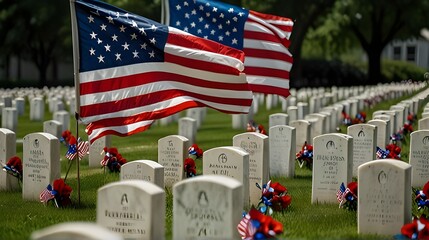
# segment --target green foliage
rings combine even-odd
[[[384,82],[399,82],[399,81],[411,79],[415,81],[420,81],[424,80],[424,75],[427,69],[422,68],[415,65],[415,64],[403,61],[383,60],[382,63],[382,76]]]

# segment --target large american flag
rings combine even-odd
[[[71,2],[74,45],[75,52],[74,57],[78,75],[76,81],[80,118],[83,123],[88,124],[86,129],[91,143],[100,137],[111,134],[125,136],[146,130],[154,120],[163,118],[188,108],[207,106],[225,113],[248,113],[252,102],[252,95],[245,77],[241,72],[244,68],[244,52],[212,41],[197,37],[174,28],[166,26],[102,2],[94,0],[77,0]]]
[[[288,49],[290,43],[289,38],[291,34],[293,26],[293,21],[288,18],[260,13],[217,1],[211,0],[164,0],[166,12],[166,24],[183,30],[197,36],[213,40],[218,42],[245,51],[245,72],[252,91],[268,94],[276,94],[285,97],[289,96],[289,73],[291,69],[293,60],[291,54]]]

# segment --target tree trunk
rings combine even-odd
[[[377,49],[377,50],[372,49],[374,50],[372,51],[367,52],[368,60],[368,79],[367,84],[374,85],[375,85],[380,82],[384,82],[383,81],[381,73],[381,50]]]

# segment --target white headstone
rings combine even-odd
[[[127,163],[121,166],[120,179],[121,181],[134,179],[135,180],[142,180],[146,181],[151,182],[163,189],[164,187],[164,167],[158,163],[154,161],[150,160],[135,160]]]
[[[189,143],[188,139],[182,136],[176,135],[172,135],[164,137],[158,140],[158,163],[164,166],[164,182],[165,186],[170,187],[176,183],[182,180],[185,176],[184,165],[184,161],[188,155],[188,149]]]
[[[240,147],[249,153],[249,186],[250,200],[251,204],[257,205],[260,199],[261,195],[261,190],[255,185],[258,184],[261,186],[267,183],[269,179],[269,147],[268,136],[260,133],[252,132],[248,132],[233,136],[233,146]]]
[[[95,223],[89,222],[64,222],[41,229],[36,231],[32,233],[30,239],[33,240],[56,240],[60,239],[65,240],[107,240],[105,239],[114,240],[123,240],[124,238],[120,235],[109,230]]]
[[[237,228],[238,224],[242,218],[243,204],[243,195],[242,184],[238,181],[230,177],[210,175],[206,176],[203,175],[187,179],[176,184],[173,188],[173,239],[177,240],[188,239],[239,239]]]
[[[269,150],[270,176],[280,176],[290,178],[294,177],[295,168],[296,144],[296,132],[295,128],[285,125],[278,125],[270,128],[269,145]]]
[[[10,131],[16,132],[18,123],[18,114],[16,108],[10,107],[4,107],[2,111],[2,128],[6,128],[12,130]]]
[[[121,235],[126,239],[165,239],[165,217],[166,207],[164,190],[150,182],[139,180],[126,180],[122,181],[110,183],[98,189],[97,199],[96,220],[97,224]]]
[[[26,135],[23,139],[23,186],[22,191],[24,200],[34,200],[39,201],[39,196],[42,190],[44,189],[56,179],[60,178],[60,144],[58,138],[48,133],[33,133]]]
[[[377,130],[377,134],[376,145],[377,146],[384,149],[387,145],[388,144],[390,135],[386,134],[388,133],[388,122],[381,120],[371,120],[366,123],[368,124],[376,126]]]
[[[62,137],[62,133],[63,131],[62,127],[62,123],[56,120],[48,120],[50,121],[45,121],[43,124],[43,132],[49,133],[53,135],[59,139]]]
[[[347,134],[353,137],[353,169],[352,173],[355,178],[357,175],[357,171],[358,167],[362,164],[376,159],[376,151],[377,131],[377,127],[373,125],[367,124],[356,124],[348,127],[347,130]]]
[[[17,110],[18,114],[18,116],[22,116],[24,114],[25,108],[25,99],[21,97],[16,97],[14,101],[15,105],[14,105]]]
[[[298,108],[295,106],[289,106],[287,109],[287,113],[289,117],[289,122],[293,121],[298,120]]]
[[[16,152],[16,136],[14,132],[8,129],[0,128],[0,161],[3,165],[7,163],[11,157],[15,156]],[[0,190],[16,190],[20,189],[19,183],[17,178],[11,175],[4,171],[0,171]]]
[[[420,188],[426,184],[429,179],[429,129],[427,130],[421,130],[415,131],[410,134],[410,141],[409,160],[409,164],[412,166],[411,183],[413,187]]]
[[[290,126],[296,129],[296,135],[295,148],[293,151],[296,153],[298,153],[301,149],[305,142],[311,143],[310,142],[310,122],[309,122],[305,120],[298,120],[296,121],[292,121],[290,122]]]
[[[178,135],[186,137],[189,141],[189,143],[193,144],[196,143],[197,125],[197,120],[194,119],[189,117],[182,117],[184,118],[180,118],[178,122]]]
[[[346,134],[333,133],[329,134],[325,134],[314,138],[313,153],[312,185],[312,196],[311,203],[337,203],[336,194],[341,184],[350,182],[352,178],[353,148],[353,138]]]
[[[419,120],[418,121],[418,129],[421,130],[425,130],[429,129],[429,117],[425,118],[423,118]]]
[[[298,110],[298,119],[304,119],[304,118],[309,112],[309,110],[308,103],[302,102],[298,102],[297,106]]]
[[[365,234],[394,235],[401,232],[401,229],[404,224],[411,222],[412,199],[411,194],[411,165],[399,160],[391,159],[384,159],[369,162],[362,165],[358,168],[358,234]]]
[[[284,113],[277,113],[269,115],[269,128],[279,125],[287,125],[288,123],[288,115]]]
[[[92,143],[89,148],[89,167],[100,167],[100,161],[104,158],[103,151],[105,147],[110,148],[111,144],[111,135],[107,135],[100,138],[99,138]]]
[[[34,97],[36,98],[32,98],[30,102],[30,120],[35,121],[43,121],[44,117],[45,107],[43,99],[39,97]]]
[[[62,125],[62,132],[66,130],[70,130],[70,115],[68,111],[62,110],[61,111],[57,111],[53,113],[53,120],[59,121]]]

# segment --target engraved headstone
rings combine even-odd
[[[309,110],[308,103],[303,102],[299,102],[297,103],[298,113],[298,119],[304,119],[304,118],[309,112]]]
[[[280,176],[290,178],[294,177],[295,165],[295,158],[296,154],[295,150],[296,146],[295,139],[296,141],[296,132],[295,128],[285,125],[278,125],[270,128],[269,146],[269,150],[270,176]]]
[[[429,117],[425,117],[427,118],[423,118],[419,120],[418,121],[418,129],[421,130],[428,130],[429,128]]]
[[[373,125],[367,124],[355,124],[347,128],[347,134],[353,137],[353,169],[352,173],[355,178],[357,175],[357,168],[362,164],[372,160],[376,159],[376,149],[377,131],[377,127]]]
[[[353,149],[353,138],[349,135],[337,133],[333,133],[329,134],[325,134],[314,138],[313,153],[312,185],[312,196],[311,203],[337,203],[336,194],[341,183],[347,183],[351,181],[352,177]]]
[[[387,134],[388,130],[388,122],[381,120],[371,120],[366,123],[377,127],[377,131],[376,146],[377,146],[384,149],[387,145],[388,144],[390,135]]]
[[[58,138],[48,133],[33,133],[26,135],[23,139],[23,186],[22,191],[24,200],[35,200],[39,201],[39,196],[41,191],[46,188],[48,184],[52,184],[52,182],[60,177],[60,144]]]
[[[248,132],[233,136],[233,146],[240,147],[249,153],[249,188],[250,200],[251,204],[257,205],[260,199],[261,195],[261,190],[255,185],[258,184],[261,186],[267,183],[269,179],[269,147],[268,136],[260,133],[252,132]]]
[[[150,182],[139,180],[126,180],[122,181],[110,183],[98,189],[97,199],[96,220],[97,224],[121,235],[126,239],[165,239],[165,213],[166,209],[165,198],[165,193],[163,189]]]
[[[371,161],[361,165],[358,170],[358,234],[369,234],[392,235],[400,233],[403,225],[407,223],[411,222],[411,211],[412,205],[411,190],[411,165],[404,162],[392,159],[381,159],[383,160]]]
[[[248,206],[249,204],[249,153],[238,147],[226,146],[224,147],[218,147],[210,149],[204,152],[203,157],[203,175],[222,175],[233,178],[237,180],[242,183],[243,187],[243,201],[244,206]]]
[[[11,157],[15,156],[16,152],[16,135],[13,131],[4,128],[0,128],[0,162],[5,165]],[[19,183],[17,178],[11,175],[4,171],[0,171],[0,190],[15,190],[20,189]]]
[[[172,135],[164,137],[158,140],[158,163],[164,166],[164,182],[165,186],[170,187],[176,183],[182,180],[185,176],[184,165],[184,161],[188,155],[187,149],[189,145],[188,139],[182,136],[176,135]]]
[[[188,239],[239,239],[237,226],[242,217],[243,205],[243,195],[242,184],[238,181],[232,178],[224,176],[209,175],[205,176],[203,175],[184,180],[173,186],[173,239],[177,240]]]
[[[284,113],[277,113],[269,115],[269,128],[279,125],[287,125],[288,123],[288,115]]]
[[[427,130],[421,130],[415,131],[410,134],[410,144],[409,159],[409,163],[412,167],[411,181],[412,187],[420,188],[425,185],[429,178],[429,129]]]
[[[189,117],[182,117],[184,118],[180,118],[178,122],[178,135],[186,137],[189,141],[190,144],[192,144],[196,143],[197,125],[197,120],[194,119]]]
[[[151,182],[163,189],[164,187],[164,167],[160,164],[154,161],[150,160],[135,160],[127,163],[121,166],[120,180],[132,180],[130,179],[138,180],[142,180],[146,181]]]
[[[123,240],[124,238],[120,235],[109,230],[95,223],[89,222],[64,222],[41,229],[33,232],[30,238],[32,240],[56,240],[60,239],[65,240],[107,240],[105,239],[114,240]]]
[[[105,147],[110,148],[111,144],[111,135],[107,135],[100,138],[99,138],[92,143],[89,148],[89,167],[100,167],[100,161],[104,158],[103,151]]]

